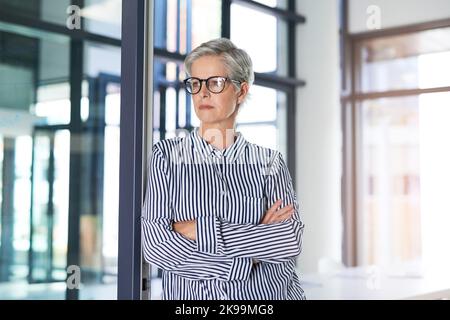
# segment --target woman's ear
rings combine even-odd
[[[247,95],[249,90],[249,86],[247,82],[242,82],[241,85],[238,97],[238,104],[242,104],[242,103]]]

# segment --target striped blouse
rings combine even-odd
[[[162,269],[162,300],[271,300],[293,300],[306,298],[295,270],[296,258],[301,252],[304,225],[300,217],[299,206],[288,169],[280,153],[274,150],[256,145],[246,141],[240,132],[236,132],[236,138],[232,145],[223,150],[216,149],[199,135],[199,128],[195,128],[189,135],[160,141],[153,146],[148,173],[148,182],[142,216],[143,246],[144,257],[147,262]],[[292,203],[296,212],[291,218],[274,224],[259,224],[265,213],[278,199],[282,199],[282,207]],[[172,222],[196,219],[196,240],[191,240],[173,230]]]

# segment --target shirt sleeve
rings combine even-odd
[[[295,211],[291,218],[278,223],[268,224],[241,224],[231,223],[219,217],[211,215],[197,218],[197,244],[199,250],[216,254],[222,254],[234,258],[241,258],[248,257],[271,263],[281,263],[300,255],[302,248],[302,237],[304,226],[300,216],[300,210],[290,174],[280,152],[278,152],[271,165],[268,174],[265,187],[265,195],[268,199],[269,207],[279,199],[282,199],[282,207],[292,203]]]
[[[186,238],[173,230],[172,224],[173,220],[173,213],[169,196],[168,164],[160,149],[155,145],[152,152],[148,175],[147,187],[142,216],[143,254],[146,261],[162,269],[193,280],[206,280],[210,279],[227,280],[244,280],[248,278],[252,267],[251,258],[230,257],[197,250],[197,242]]]

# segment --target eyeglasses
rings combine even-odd
[[[200,92],[203,82],[206,82],[206,86],[209,91],[216,94],[220,93],[224,90],[226,82],[229,81],[240,85],[242,83],[239,81],[230,79],[226,77],[218,76],[213,76],[206,79],[202,79],[194,77],[191,77],[184,80],[186,91],[191,94],[196,94]]]

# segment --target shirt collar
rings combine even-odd
[[[215,158],[219,159],[225,157],[229,163],[233,162],[238,159],[248,142],[246,141],[241,132],[235,132],[235,140],[232,145],[223,150],[220,150],[209,143],[199,134],[199,127],[195,127],[191,133],[191,138],[194,149],[206,158]]]

